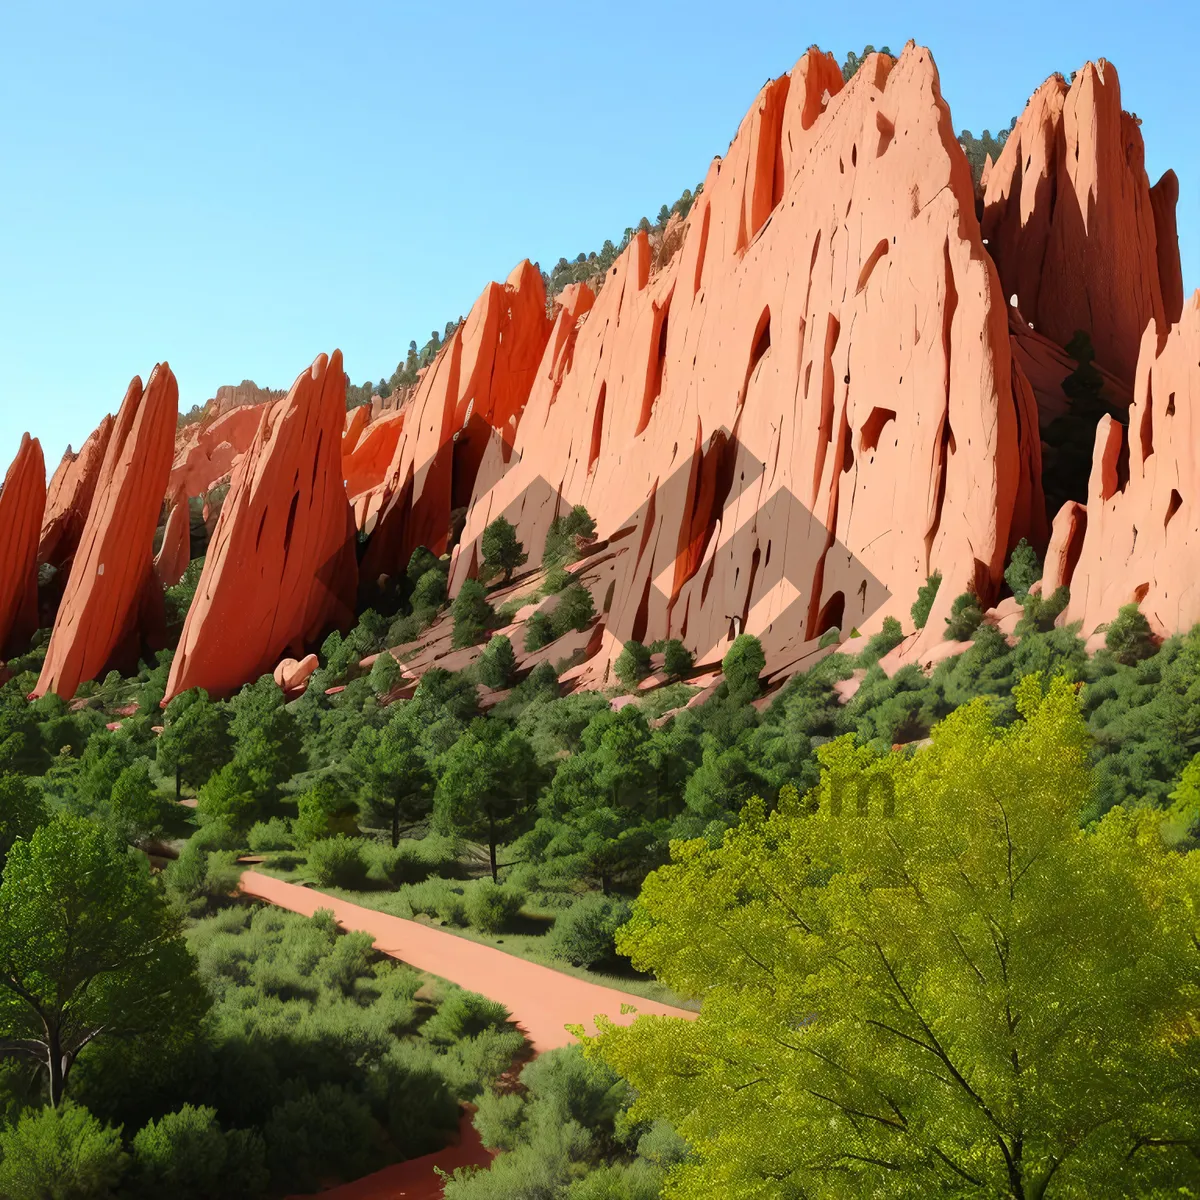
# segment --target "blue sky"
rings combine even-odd
[[[1186,287],[1200,287],[1200,132],[1190,56],[1200,34],[1200,5],[1191,0],[1058,2],[785,4],[563,3],[352,4],[268,3],[84,4],[10,1],[0,14],[0,38],[7,49],[0,87],[0,472],[26,429],[41,437],[51,471],[68,442],[78,446],[106,410],[116,409],[130,378],[166,357],[179,378],[184,409],[245,378],[285,388],[316,354],[340,346],[355,382],[391,373],[409,344],[467,311],[484,284],[527,256],[544,265],[593,249],[702,179],[712,155],[723,152],[758,88],[815,42],[839,57],[870,42],[898,50],[910,36],[932,48],[957,129],[1003,128],[1047,75],[1104,54],[1120,71],[1124,105],[1142,118],[1151,180],[1172,165],[1182,180],[1179,218]]]

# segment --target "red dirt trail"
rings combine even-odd
[[[594,1032],[594,1017],[602,1014],[621,1024],[629,1024],[637,1015],[650,1014],[695,1018],[696,1014],[579,979],[478,943],[408,920],[371,910],[306,887],[297,886],[251,870],[242,874],[241,890],[248,895],[310,917],[319,909],[331,909],[342,928],[371,934],[378,951],[505,1004],[537,1053],[564,1046],[577,1040],[564,1027],[577,1023]],[[486,1166],[493,1156],[481,1143],[468,1115],[461,1121],[459,1143],[427,1156],[394,1165],[372,1175],[322,1193],[323,1200],[440,1200],[443,1186],[433,1167],[449,1171],[464,1165]],[[622,1005],[631,1006],[637,1011],[621,1013]]]

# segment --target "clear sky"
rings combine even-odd
[[[546,266],[595,248],[702,180],[712,155],[723,152],[758,89],[815,43],[839,57],[869,42],[898,51],[910,36],[932,48],[957,129],[1002,129],[1046,75],[1106,55],[1120,71],[1124,106],[1142,117],[1150,180],[1172,165],[1182,181],[1179,218],[1186,287],[1200,287],[1200,125],[1193,62],[1200,26],[1197,0],[1011,0],[1001,5],[863,0],[852,3],[497,2],[316,4],[308,2],[51,3],[8,0],[0,12],[0,322],[0,472],[26,429],[41,437],[51,471],[68,442],[77,448],[105,411],[116,409],[130,378],[166,357],[180,380],[182,408],[204,401],[224,382],[286,387],[317,354],[340,346],[354,382],[390,375],[408,346],[466,312],[484,285],[527,256]]]

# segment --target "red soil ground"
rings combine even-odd
[[[597,1014],[624,1025],[643,1013],[694,1019],[696,1014],[588,982],[425,925],[377,912],[305,887],[292,884],[250,870],[242,874],[241,889],[246,894],[310,917],[319,909],[331,909],[342,928],[370,933],[378,951],[505,1004],[537,1053],[575,1042],[564,1026],[579,1023],[592,1032]],[[394,1165],[372,1175],[322,1193],[325,1200],[435,1200],[442,1196],[442,1184],[433,1167],[449,1171],[464,1165],[486,1166],[493,1155],[481,1144],[468,1115],[462,1119],[458,1143],[429,1156]],[[622,1013],[622,1005],[637,1011]]]

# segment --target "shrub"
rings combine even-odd
[[[741,634],[734,641],[722,660],[722,670],[730,698],[739,703],[747,703],[758,696],[760,689],[759,678],[765,668],[765,658],[759,640],[750,634]]]
[[[572,583],[559,594],[557,603],[550,617],[551,625],[556,638],[571,630],[584,631],[595,615],[594,603],[589,589],[578,583]]]
[[[535,651],[549,644],[555,640],[555,633],[549,616],[539,611],[531,615],[525,625],[524,649],[527,653]]]
[[[371,689],[377,695],[384,696],[391,692],[397,685],[402,675],[402,670],[396,659],[387,649],[380,652],[372,666],[369,677]]]
[[[527,899],[526,894],[509,883],[500,886],[488,879],[476,881],[465,893],[465,913],[470,926],[484,933],[498,933],[511,929]]]
[[[945,640],[951,640],[963,642],[970,640],[973,634],[983,621],[983,613],[978,600],[973,592],[968,591],[957,596],[953,602],[950,616],[946,618]]]
[[[543,563],[547,568],[575,561],[579,556],[578,541],[589,539],[595,535],[595,523],[583,505],[575,505],[569,514],[552,519],[544,544]]]
[[[495,519],[485,528],[481,540],[481,548],[484,567],[491,573],[501,573],[506,584],[511,578],[513,571],[527,562],[528,556],[517,536],[515,527],[501,515]]]
[[[591,893],[580,898],[566,911],[558,915],[547,940],[547,948],[553,956],[578,966],[590,967],[615,956],[615,936],[618,929],[629,920],[631,913],[630,905],[624,900],[595,893]]]
[[[854,664],[860,668],[874,666],[883,657],[902,642],[905,636],[900,622],[896,617],[888,616],[884,621],[879,633],[872,636]]]
[[[651,650],[635,638],[625,641],[623,649],[614,664],[614,673],[623,686],[632,691],[636,688],[639,681],[650,672]]]
[[[197,834],[185,844],[178,858],[168,864],[163,874],[163,879],[168,891],[185,911],[197,915],[205,911],[212,903],[224,900],[236,893],[241,869],[237,864],[238,852],[234,850],[210,851],[204,848]]]
[[[1035,551],[1025,538],[1022,538],[1012,552],[1009,564],[1004,573],[1004,577],[1014,596],[1020,602],[1024,602],[1032,584],[1042,578],[1042,566]]]
[[[288,823],[283,818],[275,817],[266,822],[258,822],[250,829],[247,839],[250,850],[256,853],[263,853],[278,850],[287,850],[294,846]]]
[[[549,568],[543,581],[542,590],[545,594],[556,594],[564,590],[573,581],[573,574],[560,565],[556,565]]]
[[[447,580],[445,571],[438,565],[427,570],[416,580],[411,599],[413,616],[420,618],[435,614],[444,604],[447,597]]]
[[[297,803],[298,811],[292,826],[293,845],[304,849],[319,840],[328,837],[331,831],[330,822],[339,813],[348,810],[348,803],[337,787],[328,780],[324,780],[300,796]]]
[[[446,1144],[447,1138],[458,1126],[460,1113],[458,1101],[439,1066],[436,1056],[425,1046],[406,1044],[389,1055],[381,1070],[372,1074],[371,1083],[378,1091],[373,1097],[398,1155],[408,1160],[438,1150]],[[413,1053],[413,1049],[424,1050],[423,1054]]]
[[[319,886],[336,886],[350,889],[361,888],[366,881],[368,868],[362,839],[350,838],[342,835],[313,842],[309,847],[307,862],[309,873]]]
[[[507,1031],[509,1027],[510,1014],[503,1004],[476,993],[454,988],[443,1001],[435,1014],[426,1021],[421,1030],[422,1036],[435,1045],[450,1045],[478,1035],[487,1030]]]
[[[919,588],[917,599],[911,607],[910,612],[915,628],[919,630],[924,628],[933,605],[942,579],[940,572],[935,572],[927,577],[926,583]]]
[[[463,648],[476,644],[483,639],[495,616],[492,606],[487,602],[485,588],[478,580],[469,579],[464,582],[451,606],[453,624],[452,647]]]
[[[213,1196],[255,1198],[265,1190],[269,1180],[265,1165],[265,1147],[258,1131],[222,1131],[213,1108],[185,1105],[178,1111],[151,1121],[135,1135],[132,1145],[137,1192],[147,1198],[169,1196],[174,1200],[207,1200]]]
[[[370,879],[394,887],[423,882],[431,873],[430,864],[422,853],[420,843],[406,839],[395,847],[379,842],[365,842],[363,849]]]
[[[499,689],[511,686],[516,674],[516,659],[510,639],[504,635],[496,635],[490,641],[479,661],[479,678],[482,683],[490,687]]]
[[[1064,611],[1069,601],[1069,588],[1061,586],[1048,598],[1029,592],[1023,602],[1024,615],[1016,627],[1016,633],[1020,638],[1031,633],[1046,633],[1052,629],[1058,616]]]
[[[1122,665],[1131,666],[1155,653],[1157,646],[1148,621],[1134,602],[1121,607],[1115,620],[1108,626],[1105,639],[1106,647]]]
[[[669,639],[664,645],[664,670],[668,678],[679,679],[691,672],[694,665],[694,657],[679,639]]]
[[[0,1130],[0,1194],[8,1200],[104,1200],[112,1197],[129,1160],[122,1148],[120,1130],[103,1125],[84,1108],[67,1103],[57,1109],[48,1107],[31,1110],[22,1116],[15,1126]]]
[[[274,1107],[264,1128],[272,1186],[280,1190],[312,1190],[331,1169],[344,1179],[356,1178],[367,1171],[373,1137],[374,1123],[366,1103],[339,1086],[325,1083],[314,1091],[304,1091]]]

